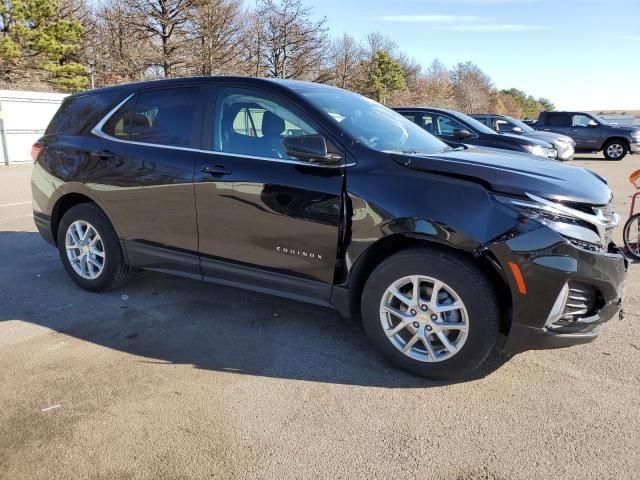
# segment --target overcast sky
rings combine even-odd
[[[372,30],[384,33],[396,40],[402,50],[426,66],[436,57],[448,66],[461,61],[472,60],[493,78],[498,88],[516,87],[536,96],[546,96],[561,109],[640,109],[640,0],[344,0],[306,0],[318,17],[325,16],[332,36],[346,32],[359,39]]]

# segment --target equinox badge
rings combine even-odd
[[[276,246],[276,251],[284,254],[295,255],[303,257],[307,257],[313,259],[322,260],[322,255],[317,253],[311,252],[304,250],[295,249],[286,247]]]

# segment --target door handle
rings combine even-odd
[[[97,157],[104,160],[115,157],[114,153],[108,150],[97,150],[95,151],[91,151],[90,150],[89,155],[93,157]]]
[[[200,169],[201,172],[210,174],[210,175],[218,177],[225,176],[231,174],[231,169],[222,164],[217,164],[212,166],[206,165],[202,166]]]

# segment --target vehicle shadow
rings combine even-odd
[[[265,295],[152,272],[138,272],[122,289],[102,294],[84,292],[72,282],[62,268],[56,250],[45,243],[39,234],[31,232],[0,232],[0,321],[19,320],[36,324],[79,339],[138,356],[138,361],[174,364],[190,364],[199,369],[308,381],[394,388],[401,387],[421,388],[442,386],[452,382],[431,382],[391,368],[370,345],[359,322],[345,319],[330,309]],[[466,382],[482,378],[500,367],[509,358],[496,349],[486,364],[471,376],[460,380]]]

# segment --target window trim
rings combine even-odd
[[[102,130],[104,126],[113,115],[134,96],[146,90],[140,90],[132,93],[125,98],[110,111],[95,125],[91,131],[92,134],[106,140],[127,144],[159,148],[205,154],[225,157],[246,158],[296,165],[318,168],[331,169],[350,167],[354,166],[357,162],[343,163],[335,165],[315,163],[299,160],[280,159],[227,152],[221,152],[199,148],[155,144],[130,140],[126,140],[113,137]],[[201,95],[206,95],[206,90],[201,90]],[[212,86],[217,87],[217,85],[205,85]]]

